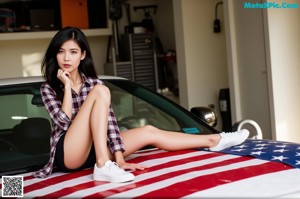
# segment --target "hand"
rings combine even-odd
[[[133,170],[131,171],[140,170],[144,170],[144,169],[149,167],[140,164],[128,163],[124,161],[125,162],[119,163],[118,162],[118,166],[123,169],[126,170]]]
[[[58,69],[57,76],[58,79],[65,85],[70,84],[71,82],[70,77],[70,73],[66,71],[64,71],[60,69]]]

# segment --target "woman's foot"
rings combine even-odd
[[[127,172],[122,169],[118,167],[117,163],[116,163],[109,160],[100,168],[99,169],[95,163],[93,177],[95,181],[101,181],[114,182],[118,182],[118,183],[131,181],[135,179],[135,176],[131,173]]]
[[[220,133],[221,138],[219,142],[216,146],[212,147],[209,148],[210,151],[219,151],[233,146],[238,145],[242,143],[247,139],[249,135],[249,131],[246,129],[241,129],[241,130],[234,132],[224,132]]]

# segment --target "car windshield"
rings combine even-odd
[[[40,169],[49,159],[50,137],[51,131],[50,118],[43,104],[39,90],[41,82],[35,83],[19,84],[0,87],[0,112],[1,116],[0,125],[0,175],[14,174]],[[103,80],[110,89],[111,93],[112,105],[121,131],[146,125],[152,125],[165,130],[196,134],[202,133],[207,134],[214,130],[187,111],[164,97],[141,86],[132,82],[125,80]]]
[[[111,92],[112,106],[116,115],[120,129],[134,128],[149,124],[165,130],[199,134],[200,133],[211,133],[211,128],[207,127],[207,125],[192,115],[187,111],[166,98],[140,85],[124,80],[112,80],[104,83],[110,88]]]

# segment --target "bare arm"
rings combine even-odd
[[[67,115],[71,120],[72,117],[72,100],[71,85],[71,81],[69,77],[70,75],[69,73],[60,69],[59,68],[57,75],[58,79],[64,84],[64,95],[62,105],[62,109]]]

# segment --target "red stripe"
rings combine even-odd
[[[171,151],[164,151],[162,149],[160,153],[146,155],[142,155],[129,160],[126,162],[133,163],[139,163],[145,161],[147,161],[153,159],[157,159],[166,157],[170,157],[174,156],[187,154],[192,152],[196,152],[196,150],[187,150]]]
[[[104,184],[108,183],[107,182],[103,182],[92,181],[78,185],[70,187],[67,187],[53,193],[50,193],[46,195],[39,197],[35,197],[38,198],[43,198],[47,199],[52,198],[58,198],[62,197],[66,195],[68,195],[79,190],[82,190],[87,189],[92,187],[97,186]]]
[[[203,190],[217,186],[240,180],[260,175],[291,169],[291,167],[275,162],[268,162],[263,164],[230,170],[198,177],[182,182],[177,183],[167,187],[154,191],[148,193],[137,197],[140,198],[153,198],[157,197],[162,198],[167,198],[171,197],[174,198],[178,198]]]
[[[40,189],[44,188],[50,185],[57,184],[64,181],[73,179],[84,176],[84,175],[88,175],[92,173],[92,169],[89,169],[85,170],[72,173],[66,174],[64,174],[60,176],[54,177],[50,179],[46,179],[40,182],[30,185],[26,186],[24,189],[24,193],[26,193]],[[169,157],[177,155],[181,155],[193,152],[195,152],[195,150],[183,150],[181,151],[176,151],[172,152],[162,151],[160,153],[148,155],[146,156],[138,156],[128,161],[128,162],[135,163],[142,162],[142,161],[154,159],[159,158]],[[54,198],[69,194],[76,191],[81,190],[81,184],[72,187],[68,187],[62,191],[62,190],[55,192],[47,194],[48,198]],[[88,184],[82,186],[88,186],[85,188],[90,188],[97,185],[94,184]],[[63,192],[66,191],[64,195]],[[40,196],[43,197],[47,197],[45,196]],[[58,196],[55,195],[58,194]]]
[[[148,149],[140,150],[135,152],[135,154],[143,154],[156,151],[163,151],[161,149],[157,148],[150,148]]]
[[[67,187],[62,190],[48,194],[45,196],[41,196],[44,198],[55,198],[62,197],[66,195],[70,194],[79,190],[83,190],[82,187],[83,185],[85,189],[86,189],[94,187],[94,186],[98,186],[100,182],[98,182],[92,183],[89,182],[81,184],[70,187]],[[168,163],[162,164],[155,166],[151,167],[151,171],[153,171],[161,169],[166,167],[179,165],[188,162],[199,160],[201,160],[222,155],[223,154],[213,153],[208,153],[210,154],[201,155],[194,157],[187,158],[179,160],[175,160]],[[153,155],[157,158],[169,157],[168,153],[160,153],[160,155],[157,154]],[[142,173],[149,172],[148,168],[147,171],[135,171],[133,174],[138,175]],[[140,159],[144,159],[144,157],[140,156],[142,157],[137,157],[135,158],[135,162],[140,162]],[[182,151],[182,153],[171,153],[174,155],[186,154],[188,152],[187,151]],[[102,182],[103,185],[107,182]],[[196,152],[192,150],[193,151],[188,151],[190,152]]]
[[[238,157],[236,158],[222,161],[205,165],[177,171],[171,171],[168,173],[148,179],[142,181],[136,182],[115,188],[110,190],[102,191],[103,192],[93,194],[86,197],[84,198],[101,198],[108,197],[114,194],[126,191],[132,189],[133,184],[135,189],[146,185],[147,185],[167,179],[172,178],[172,177],[193,171],[203,170],[205,169],[212,168],[225,165],[252,159],[252,157]],[[225,155],[226,154],[218,153],[210,153],[205,155],[194,157],[188,158],[172,162],[167,163],[162,165],[158,165],[150,168],[143,172],[148,172],[179,165],[189,162],[203,160],[219,156]]]
[[[145,170],[138,170],[134,172],[133,172],[136,176],[140,174],[150,172],[155,171],[166,168],[181,165],[187,163],[189,163],[195,161],[205,160],[211,158],[212,158],[216,157],[221,156],[226,154],[218,153],[207,153],[209,154],[200,155],[192,157],[184,158],[177,160],[170,161],[166,163],[161,164],[153,166]]]
[[[24,181],[34,179],[35,177],[31,175],[29,176],[27,176],[23,177]]]
[[[91,168],[86,170],[84,170],[76,172],[65,174],[48,179],[44,179],[43,181],[29,185],[24,187],[24,192],[25,194],[29,192],[30,192],[47,187],[47,186],[55,184],[62,182],[80,177],[91,174],[92,172]]]
[[[86,170],[65,174],[48,179],[43,179],[43,180],[33,184],[24,187],[24,193],[32,192],[33,191],[47,187],[47,186],[63,182],[67,180],[69,180],[84,176],[84,175],[88,175],[92,173],[92,169],[86,169]],[[163,151],[159,152],[161,153],[144,156],[139,156],[128,161],[133,163],[135,162],[139,162],[155,158],[162,158],[168,156],[169,152]],[[171,151],[170,156],[174,156],[174,155],[190,153],[192,151],[190,150],[182,150],[184,151],[172,152]],[[29,180],[35,178],[32,176],[28,176],[24,178],[24,184],[26,184],[25,180]]]

